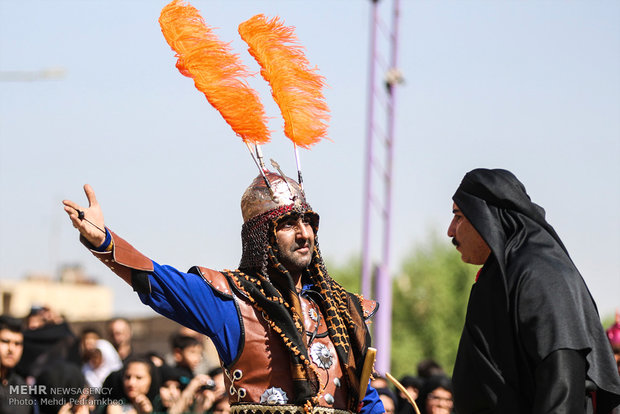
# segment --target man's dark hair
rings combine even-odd
[[[164,359],[161,354],[156,351],[152,350],[148,351],[143,354],[148,357],[150,359],[156,358],[161,360],[163,361]]]
[[[57,360],[50,363],[37,377],[36,384],[45,386],[48,391],[53,388],[63,390],[63,394],[62,398],[47,398],[55,396],[46,393],[35,395],[38,401],[40,413],[47,414],[58,413],[63,404],[71,400],[78,400],[82,394],[78,391],[88,385],[79,366],[68,361]]]
[[[440,375],[444,375],[445,373],[443,369],[439,363],[432,359],[426,359],[420,362],[419,362],[417,366],[418,376],[422,378],[428,378],[434,376]]]
[[[408,387],[412,387],[418,390],[419,391],[422,387],[424,383],[423,379],[422,378],[410,375],[406,375],[401,378],[399,382],[406,388]]]
[[[377,388],[376,390],[379,396],[380,395],[384,395],[390,398],[393,402],[396,408],[397,403],[397,399],[396,395],[391,389],[387,388]]]
[[[8,315],[0,315],[0,330],[7,330],[18,333],[22,333],[22,324],[20,319],[15,318]]]
[[[91,333],[95,334],[99,337],[101,337],[101,335],[99,331],[95,328],[91,327],[84,327],[86,328],[82,329],[80,336],[82,337],[86,335],[87,334],[91,334]]]
[[[173,350],[178,349],[183,350],[191,346],[195,346],[197,345],[202,346],[202,343],[197,339],[195,337],[178,334],[171,335],[170,343]]]

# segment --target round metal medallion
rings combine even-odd
[[[320,343],[316,343],[311,346],[311,350],[310,350],[313,362],[321,368],[328,369],[332,366],[333,362],[333,356],[330,351],[328,347]]]
[[[315,309],[313,308],[312,307],[309,311],[309,316],[313,321],[317,322],[318,320],[318,315]]]
[[[285,391],[278,387],[271,387],[262,394],[260,398],[260,403],[271,405],[287,404],[288,399]]]

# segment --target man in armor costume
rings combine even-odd
[[[241,205],[244,222],[242,230],[242,258],[238,269],[217,271],[202,267],[193,267],[186,273],[147,258],[105,226],[102,211],[90,186],[84,188],[90,207],[84,208],[69,200],[62,202],[84,245],[115,273],[132,286],[142,301],[164,316],[210,337],[218,351],[233,413],[361,412],[367,414],[383,413],[384,409],[376,391],[366,383],[360,384],[362,368],[371,339],[365,321],[375,313],[378,304],[346,291],[329,276],[322,259],[317,240],[319,217],[308,204],[303,191],[297,182],[280,174],[265,171],[257,177],[243,194]],[[360,387],[365,390],[365,397],[360,401]]]

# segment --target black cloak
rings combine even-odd
[[[471,291],[465,324],[460,343],[453,376],[455,404],[458,413],[515,413],[536,412],[535,396],[542,388],[548,391],[563,386],[568,390],[574,378],[565,378],[569,364],[555,356],[576,354],[583,371],[584,357],[587,383],[596,391],[596,412],[607,413],[620,402],[620,378],[593,299],[585,283],[555,231],[546,221],[544,209],[532,202],[521,182],[509,171],[478,169],[467,173],[453,197],[455,203],[489,246],[492,252]],[[542,362],[554,365],[552,371],[557,377],[540,377]],[[550,394],[546,399],[561,397]]]

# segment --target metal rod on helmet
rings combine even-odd
[[[256,155],[255,155],[251,146],[251,144],[246,142],[247,143],[245,143],[249,151],[251,156],[255,163],[260,173],[264,180],[266,185],[269,190],[271,195],[273,196],[274,195],[273,190],[270,183],[265,174],[264,169],[265,168],[261,168],[261,165],[257,159]]]
[[[408,401],[413,407],[415,411],[416,414],[420,414],[419,408],[418,407],[414,399],[404,386],[395,378],[388,372],[386,372],[385,375],[396,387],[397,389],[403,393]]]
[[[300,186],[302,191],[304,191],[303,180],[302,176],[300,159],[299,154],[298,147],[294,142],[294,148],[295,158],[298,175],[298,182]]]
[[[294,194],[290,185],[279,165],[274,159],[270,159],[270,161],[272,165],[278,172],[287,186],[292,199],[294,196]]]
[[[265,170],[265,164],[264,164],[262,151],[260,145],[256,144],[255,145],[255,149],[257,158],[261,168],[264,170]]]

